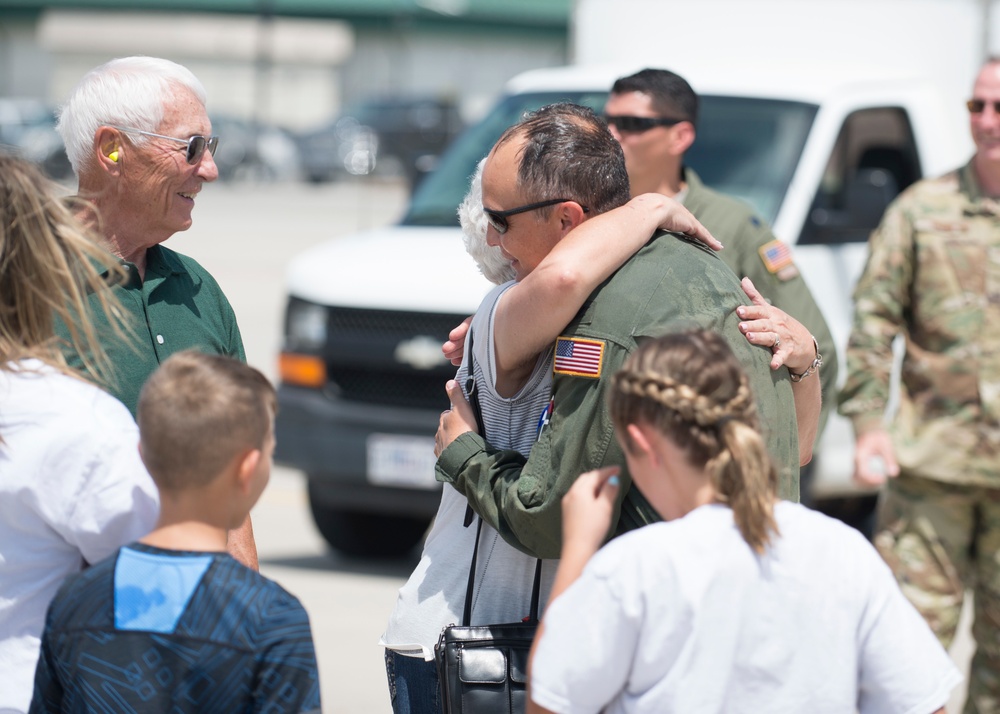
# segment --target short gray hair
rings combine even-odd
[[[164,104],[177,85],[191,90],[204,106],[207,98],[205,88],[190,70],[169,60],[142,55],[114,59],[89,71],[73,89],[66,103],[59,111],[57,129],[64,143],[69,160],[77,177],[92,159],[94,139],[97,131],[101,126],[111,124],[155,132],[163,120]],[[143,143],[148,139],[140,134],[130,137],[135,144]]]

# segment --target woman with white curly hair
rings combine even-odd
[[[510,259],[487,241],[487,218],[483,209],[481,183],[483,166],[481,162],[459,211],[466,247],[485,277],[498,285],[484,300],[473,323],[476,382],[489,440],[494,447],[514,449],[527,455],[549,408],[552,352],[548,346],[593,290],[648,241],[657,227],[692,234],[710,244],[719,245],[692,215],[676,201],[658,194],[641,195],[622,206],[586,220],[563,237],[538,266],[518,282]],[[447,485],[418,566],[402,589],[381,643],[386,646],[386,667],[394,713],[441,712],[433,649],[444,626],[460,621],[477,527],[466,527],[468,508],[466,497]],[[522,583],[532,583],[536,561],[505,542],[494,529],[484,524],[482,530],[473,623],[513,621],[522,618]],[[559,292],[559,303],[545,314],[550,330],[523,323],[520,336],[528,339],[514,348],[524,368],[512,374],[503,374],[494,358],[493,331],[498,303],[514,289],[532,292],[556,276],[571,276]],[[541,601],[545,602],[555,569],[553,561],[542,562]],[[450,392],[468,377],[468,361],[448,387]],[[461,363],[463,350],[460,345],[450,357]],[[544,349],[533,348],[530,344],[547,345]]]

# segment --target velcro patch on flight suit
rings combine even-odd
[[[776,239],[761,246],[758,251],[765,266],[769,272],[775,275],[782,281],[787,281],[799,275],[799,271],[795,264],[791,251],[787,245]]]
[[[600,378],[603,364],[603,357],[605,345],[604,341],[598,340],[562,336],[557,338],[553,367],[554,374],[560,374],[593,378]]]

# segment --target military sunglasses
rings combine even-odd
[[[125,127],[108,124],[109,127],[128,133],[133,133],[182,143],[186,145],[186,160],[188,164],[194,165],[203,157],[206,148],[213,157],[219,144],[219,136],[211,136],[195,135],[185,139],[158,134],[134,128]]]
[[[572,201],[574,199],[558,198],[525,205],[508,210],[500,211],[484,208],[483,209],[489,223],[499,234],[505,234],[509,227],[507,219],[510,216],[535,210],[549,206]],[[590,212],[588,208],[581,205],[581,208],[585,213]]]
[[[627,133],[642,133],[659,126],[672,126],[688,120],[662,117],[647,117],[612,115],[604,115],[604,118],[608,125],[614,125],[619,131]]]

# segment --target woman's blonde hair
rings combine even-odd
[[[68,199],[59,198],[56,186],[35,165],[16,157],[0,154],[0,369],[11,369],[14,362],[28,358],[36,358],[67,373],[71,373],[54,332],[55,320],[60,320],[66,325],[72,349],[79,353],[85,371],[106,382],[111,380],[111,366],[98,338],[90,312],[90,296],[94,296],[115,330],[121,334],[122,312],[109,287],[108,280],[123,279],[124,273],[113,257],[98,246],[97,239],[74,216]]]
[[[645,423],[659,430],[685,451],[691,465],[705,470],[716,492],[716,499],[732,507],[736,524],[747,543],[758,553],[763,553],[777,527],[772,510],[777,488],[777,474],[761,434],[755,402],[745,373],[723,338],[710,331],[695,330],[664,336],[644,343],[626,361],[622,369],[614,376],[609,394],[610,414],[627,450],[634,448],[627,435],[626,425]]]

